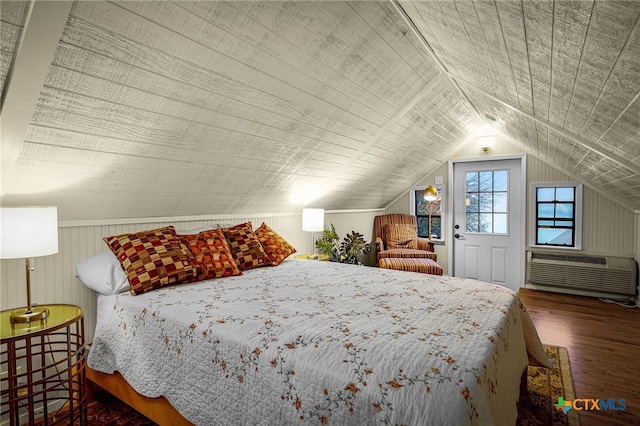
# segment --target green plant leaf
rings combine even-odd
[[[343,263],[356,264],[361,264],[360,258],[370,252],[370,245],[363,237],[363,235],[354,231],[347,235],[341,243],[336,232],[333,224],[330,224],[330,228],[325,229],[321,238],[315,242],[315,247],[322,253],[328,256],[330,260]]]

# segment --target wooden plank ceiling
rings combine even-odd
[[[2,62],[2,204],[58,204],[61,220],[192,215],[294,212],[306,205],[331,209],[382,208],[442,164],[471,139],[475,128],[493,116],[493,125],[524,150],[612,197],[629,208],[640,210],[640,2],[486,1],[367,2],[151,1],[77,1],[59,19],[61,35],[45,64],[47,72],[41,81],[32,80],[39,94],[30,104],[19,97],[26,64],[42,62],[47,56],[20,45],[22,40],[52,37],[57,22],[36,22],[42,3],[1,1]],[[5,132],[10,117],[14,130]]]

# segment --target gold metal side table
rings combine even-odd
[[[87,425],[87,385],[85,373],[86,354],[84,336],[84,321],[82,309],[76,306],[62,304],[38,305],[49,310],[49,315],[46,319],[25,324],[10,324],[10,310],[0,312],[0,359],[1,417],[2,423],[14,426],[25,424],[52,425]]]
[[[299,254],[301,255],[296,255],[295,254],[294,259],[299,260],[312,260],[329,261],[329,257],[327,255],[323,254]]]

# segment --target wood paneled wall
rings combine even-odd
[[[636,212],[635,219],[635,242],[636,240],[635,249],[635,258],[639,265],[640,263],[640,212]]]
[[[603,194],[585,185],[583,196],[584,201],[583,212],[583,247],[584,251],[615,255],[640,257],[640,216],[608,198]],[[528,209],[529,205],[529,184],[533,182],[564,182],[575,181],[571,177],[529,154],[527,158],[527,227],[529,219]],[[468,143],[450,160],[466,158],[476,158],[480,160],[489,157],[512,155],[520,155],[524,153],[507,139],[499,135],[493,148],[488,155],[482,155],[474,140]],[[445,163],[416,184],[416,186],[434,185],[436,176],[442,176],[446,188],[448,188],[448,164]],[[409,195],[408,191],[386,208],[385,213],[409,213]],[[436,246],[438,262],[447,274],[448,261],[446,245],[451,237],[442,245]],[[451,220],[446,220],[446,236],[451,234]],[[452,200],[447,200],[447,208],[451,208],[449,204]],[[526,228],[527,241],[528,245],[528,228]]]
[[[135,219],[106,222],[61,222],[59,229],[59,252],[55,255],[35,258],[33,264],[34,270],[31,275],[32,302],[41,304],[64,303],[80,306],[85,312],[85,332],[88,342],[92,340],[95,327],[96,307],[96,293],[84,286],[75,274],[75,267],[78,262],[87,257],[108,249],[101,238],[107,236],[140,231],[173,224],[178,231],[219,224],[234,224],[251,221],[255,229],[263,222],[280,234],[295,247],[299,253],[308,253],[313,251],[314,237],[319,238],[321,233],[312,233],[301,231],[301,214],[280,214],[278,215],[256,215],[246,216],[178,218]],[[24,259],[0,260],[0,310],[11,309],[26,305],[26,289],[24,263]],[[384,213],[379,210],[357,211],[328,211],[325,215],[325,226],[334,225],[338,234],[342,237],[353,230],[362,233],[367,241],[371,241],[374,215]]]
[[[583,195],[583,250],[590,252],[634,257],[637,236],[634,232],[635,228],[633,212],[609,199],[605,195],[595,191],[588,186],[584,186]],[[572,178],[530,155],[527,160],[527,183],[536,182],[556,182],[573,181]],[[527,188],[527,197],[529,197],[529,188]],[[527,209],[527,220],[530,220],[528,216],[529,211]],[[527,231],[527,245],[529,235]]]

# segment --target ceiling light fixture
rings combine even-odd
[[[488,125],[482,125],[476,132],[476,138],[478,146],[485,154],[489,152],[493,147],[495,141],[496,133],[495,129]]]

